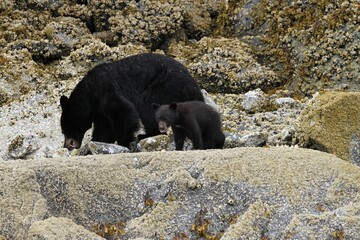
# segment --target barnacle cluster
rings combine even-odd
[[[145,0],[138,4],[134,3],[127,5],[126,9],[121,12],[117,12],[116,15],[109,18],[110,28],[111,30],[121,36],[121,43],[136,42],[141,42],[149,45],[161,41],[164,36],[173,33],[180,28],[183,21],[182,11],[178,4],[179,1],[174,0],[170,1],[161,1]]]
[[[279,81],[275,73],[270,69],[258,63],[252,54],[250,46],[237,39],[221,38],[211,38],[205,37],[195,44],[194,49],[198,55],[193,62],[188,65],[189,69],[201,80],[200,84],[206,89],[213,92],[234,93],[243,93],[249,90],[259,87],[265,89],[271,86],[276,85]]]
[[[257,39],[263,43],[258,46],[253,44],[260,54],[274,56],[268,62],[267,66],[274,68],[279,62],[282,67],[277,67],[279,73],[286,77],[286,87],[295,92],[310,94],[322,89],[345,90],[359,90],[359,61],[359,23],[360,3],[355,0],[338,0],[334,1],[326,0],[303,0],[281,1],[263,0],[253,6],[248,18],[251,23],[251,29],[239,28],[237,34],[256,33]],[[239,6],[240,10],[245,6]]]

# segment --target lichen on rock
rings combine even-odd
[[[256,0],[252,1],[245,1],[235,4],[234,19],[226,26],[233,27],[235,35],[252,46],[257,56],[261,57],[266,64],[276,72],[289,89],[295,92],[304,94],[309,93],[313,94],[317,91],[323,89],[344,90],[348,89],[359,90],[357,79],[359,75],[359,65],[357,61],[359,48],[358,19],[360,8],[358,1],[354,0],[329,1],[325,0],[320,1],[314,0],[309,1],[297,0],[289,1]]]
[[[357,146],[350,143],[354,137],[360,138],[360,128],[359,124],[360,114],[360,93],[354,93],[326,92],[316,96],[303,113],[302,113],[297,130],[298,137],[300,141],[301,146],[313,148],[334,154],[345,160],[352,161],[355,163],[356,156],[350,154],[351,150],[350,146],[355,147]],[[349,157],[355,157],[354,161]]]
[[[254,57],[250,46],[239,40],[234,38],[212,38],[204,37],[201,40],[190,45],[191,51],[186,46],[182,52],[181,44],[174,52],[170,51],[170,53],[181,59],[187,59],[187,66],[197,79],[202,87],[211,92],[234,93],[243,93],[247,91],[258,87],[264,89],[278,85],[280,83],[275,73],[266,67],[259,64]]]

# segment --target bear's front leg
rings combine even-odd
[[[186,133],[180,128],[176,127],[172,127],[174,135],[175,144],[176,148],[176,150],[183,150],[184,142],[186,137]]]
[[[131,142],[135,140],[135,132],[139,130],[140,126],[140,120],[139,115],[134,106],[131,102],[117,94],[109,94],[103,97],[102,101],[101,110],[101,114],[109,121],[115,139],[118,145],[124,146],[129,148]]]
[[[115,138],[113,130],[111,126],[111,124],[105,117],[100,115],[101,114],[94,114],[94,123],[92,137],[92,141],[95,141],[109,143],[114,143],[116,139]]]

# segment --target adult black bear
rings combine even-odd
[[[156,103],[152,104],[158,124],[159,131],[162,133],[166,132],[168,127],[171,126],[174,134],[176,150],[182,150],[183,148],[185,138],[188,137],[192,142],[195,149],[206,149],[223,148],[225,137],[221,129],[221,121],[220,114],[211,107],[203,102],[197,101],[188,101],[190,102],[174,103],[167,105],[160,105]]]
[[[143,123],[146,133],[138,138],[143,138],[159,134],[157,125],[151,104],[155,102],[163,104],[193,100],[204,100],[198,85],[184,66],[172,58],[157,54],[146,53],[128,57],[116,62],[101,64],[90,70],[74,89],[69,98],[62,96],[60,102],[62,110],[61,121],[61,126],[65,139],[64,147],[71,149],[80,147],[85,132],[94,124],[92,140],[109,143],[116,142],[120,145],[129,147],[130,143],[135,139],[134,133],[140,128],[139,119]]]

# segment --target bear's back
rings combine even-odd
[[[185,102],[179,103],[177,105],[178,111],[183,112],[181,113],[186,113],[194,115],[199,121],[203,121],[208,122],[210,118],[212,122],[213,121],[220,121],[220,113],[217,112],[214,108],[207,104],[203,102],[199,101],[189,101]]]
[[[187,92],[193,92],[199,95],[200,90],[197,84],[188,71],[182,64],[171,58],[163,55],[150,53],[144,53],[124,58],[118,61],[99,64],[89,71],[78,85],[85,85],[88,92],[97,93],[101,95],[110,90],[114,89],[122,95],[128,97],[138,97],[138,95],[148,90],[159,89],[159,86],[168,91],[176,92],[179,87],[185,86],[190,90]],[[192,99],[203,100],[202,96],[196,96]]]

